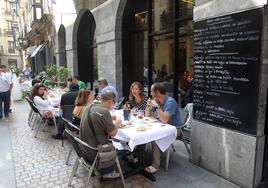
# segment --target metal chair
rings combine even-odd
[[[115,109],[121,109],[124,104],[126,98],[124,97],[123,97],[119,99],[117,105],[116,104]]]
[[[188,124],[191,119],[191,117],[190,113],[185,111],[184,109],[180,109],[180,114],[185,117],[184,120],[183,124],[181,124],[181,125],[177,127],[177,136],[176,140],[182,140],[184,144],[189,156],[190,156],[190,151],[189,146],[188,146],[183,132],[183,128]],[[166,160],[166,164],[165,169],[168,170],[169,166],[170,151],[172,147],[174,152],[175,152],[175,150],[173,144],[167,149]]]
[[[63,116],[62,118],[62,122],[63,121],[65,126],[65,130],[68,130],[72,132],[75,136],[79,137],[79,133],[80,129],[76,126],[72,124],[72,122],[67,119],[66,120]],[[68,153],[66,161],[66,165],[69,165],[69,160],[73,150],[73,148],[71,147]],[[62,141],[62,147],[63,145],[63,139]],[[65,132],[64,130],[64,134],[65,136]]]
[[[86,143],[81,140],[72,132],[67,129],[65,131],[68,141],[69,140],[73,147],[76,152],[77,156],[78,156],[76,160],[70,177],[68,182],[68,186],[72,186],[71,185],[73,178],[73,177],[76,173],[78,168],[78,165],[81,164],[89,173],[87,182],[85,187],[88,187],[90,182],[90,178],[93,172],[93,170],[96,175],[100,175],[99,174],[96,168],[98,161],[98,154],[99,156],[98,148],[90,146]],[[97,153],[93,161],[94,162],[89,162],[86,158],[86,154],[83,152],[82,147],[85,148],[92,150],[97,152]],[[118,158],[119,157],[116,157],[116,161],[117,167],[119,171],[123,187],[126,187],[123,175],[120,164]]]
[[[75,107],[75,105],[63,105],[62,107],[61,105],[62,112],[62,116],[61,121],[63,117],[64,118],[70,121],[71,123],[73,115],[73,111]],[[64,139],[62,136],[62,148],[64,145]]]
[[[28,98],[28,100],[26,97],[26,99],[30,105],[31,107],[31,108],[36,115],[35,114],[35,118],[32,126],[32,131],[34,128],[34,126],[37,126],[35,134],[35,138],[36,138],[40,128],[42,125],[42,124],[44,125],[43,128],[44,131],[47,124],[48,119],[41,114],[39,110],[36,106],[33,101]],[[57,130],[57,128],[56,119],[54,115],[53,116],[53,122]],[[32,119],[30,122],[31,123]]]
[[[31,128],[32,122],[34,119],[35,121],[33,122],[35,122],[37,117],[38,117],[38,110],[34,110],[36,109],[33,107],[33,101],[28,97],[26,97],[26,101],[27,101],[31,108],[28,116],[28,124]]]

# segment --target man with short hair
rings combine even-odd
[[[118,93],[115,88],[116,87],[114,87],[110,85],[108,85],[108,81],[104,78],[102,77],[98,79],[97,84],[99,95],[97,96],[100,96],[102,92],[106,91],[107,90],[112,90],[116,97],[115,96],[115,101],[117,102],[119,98]]]
[[[157,82],[158,83],[154,83],[151,87],[151,94],[153,99],[148,99],[146,108],[145,113],[147,117],[151,116],[152,112],[156,113],[160,121],[164,123],[170,124],[175,126],[179,126],[181,123],[181,119],[177,102],[171,97],[167,95],[166,94],[165,84]],[[153,173],[157,172],[160,166],[160,151],[156,143],[154,141],[152,144],[152,165],[144,169],[149,173]]]
[[[80,80],[80,76],[78,75],[74,75],[72,78],[72,83],[74,83],[78,85],[79,86],[79,90],[84,89],[88,88],[87,87],[86,84],[82,81]]]
[[[96,103],[86,108],[86,109],[82,116],[80,126],[80,136],[81,140],[85,142],[89,145],[96,148],[98,144],[103,145],[109,143],[109,136],[114,137],[117,133],[118,128],[122,127],[122,121],[118,118],[114,124],[111,115],[109,111],[113,107],[115,100],[115,94],[110,90],[106,90],[101,94],[100,99],[100,103]],[[89,149],[85,149],[87,159],[90,161],[93,161],[96,155],[96,151],[91,150]],[[116,172],[111,170],[103,173],[103,177],[110,178],[116,178],[120,175]]]
[[[4,103],[4,114],[7,119],[9,116],[10,99],[10,95],[13,85],[13,83],[10,77],[10,76],[5,73],[4,73],[2,69],[3,65],[1,66],[0,67],[0,120],[3,116],[2,103]],[[5,66],[4,67],[5,69]]]

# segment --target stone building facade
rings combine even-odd
[[[267,100],[267,47],[268,41],[267,28],[267,0],[230,0],[226,1],[210,0],[181,1],[177,4],[167,3],[161,5],[161,0],[155,1],[147,1],[155,3],[143,4],[148,8],[130,7],[135,5],[126,0],[88,1],[58,0],[53,4],[55,31],[55,46],[54,50],[57,64],[65,65],[71,69],[73,74],[78,74],[92,86],[97,77],[105,77],[111,84],[115,86],[121,96],[126,94],[128,84],[127,80],[134,81],[133,78],[139,78],[139,74],[146,77],[143,67],[149,70],[149,76],[148,86],[154,82],[154,68],[159,69],[163,64],[158,64],[158,58],[165,62],[168,58],[171,63],[166,66],[169,72],[173,90],[173,97],[178,98],[178,92],[179,78],[184,71],[188,70],[193,73],[195,69],[192,40],[196,39],[193,33],[193,25],[201,21],[226,16],[231,16],[237,13],[242,13],[250,10],[261,9],[263,21],[261,27],[262,32],[260,67],[258,85],[257,108],[247,109],[249,113],[257,113],[256,122],[253,126],[257,134],[248,134],[242,131],[238,131],[233,128],[226,128],[216,124],[201,121],[194,115],[191,133],[191,161],[196,164],[243,187],[258,187],[267,177],[267,169],[265,165],[267,160],[267,121],[266,108]],[[123,18],[128,10],[133,11],[135,18],[147,27],[138,31],[134,30],[131,33],[144,32],[144,35],[135,35],[131,42],[126,42],[127,19]],[[136,69],[136,63],[126,69],[126,65],[134,59],[141,62],[145,62],[141,69]],[[169,30],[166,17],[174,12],[175,20],[170,24],[173,29]],[[132,48],[126,44],[141,46],[143,50],[136,49],[137,53],[133,57]],[[156,13],[159,9],[154,7],[165,5],[160,16]],[[144,61],[138,58],[143,53],[147,54]],[[184,67],[175,63],[180,61],[186,61]],[[147,41],[142,45],[138,44],[139,40]],[[151,24],[156,20],[159,16],[159,22]],[[169,52],[164,50],[170,48]],[[159,31],[154,32],[158,27]],[[129,47],[129,51],[124,51]]]
[[[23,67],[22,62],[22,55],[17,47],[19,46],[17,44],[18,40],[19,32],[20,30],[18,22],[19,20],[17,12],[18,10],[17,4],[13,1],[1,0],[0,3],[0,64],[5,65],[9,68],[12,67],[21,69]]]

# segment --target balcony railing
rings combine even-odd
[[[8,53],[15,53],[15,49],[8,49]]]

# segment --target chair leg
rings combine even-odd
[[[121,180],[124,188],[126,187],[123,174],[122,171],[119,161],[118,157],[116,157],[116,162],[118,170],[119,171]]]
[[[66,165],[69,165],[69,160],[73,150],[73,148],[71,147],[68,154],[66,161]]]
[[[63,132],[62,141],[62,147],[64,147],[64,143],[65,131]]]
[[[68,186],[72,186],[71,185],[73,178],[77,171],[79,163],[79,161],[78,156],[77,158],[74,165],[71,175],[68,182]]]
[[[36,113],[32,112],[31,116],[28,122],[29,127],[31,127],[34,119],[35,119],[35,114]]]
[[[32,126],[31,124],[32,131],[36,125],[38,121],[39,116],[36,114],[34,114],[34,120]]]
[[[39,129],[42,124],[42,118],[40,116],[40,119],[37,125],[36,133],[35,134],[35,138],[37,138],[37,135],[39,131]]]
[[[182,138],[187,151],[189,156],[190,156],[190,150],[186,142],[182,129],[181,128],[179,129],[182,135]]]
[[[170,146],[172,146],[173,152],[177,152],[176,151],[173,144]]]
[[[90,179],[91,176],[93,171],[95,168],[95,167],[97,160],[97,156],[96,156],[89,170],[88,169],[89,173],[86,185],[86,187],[88,187],[91,180]]]
[[[168,171],[169,165],[170,151],[171,147],[169,147],[166,152],[167,152],[166,157],[166,161],[165,170]]]
[[[56,132],[58,133],[58,130],[56,118],[53,114],[53,122],[56,128]]]
[[[47,119],[44,123],[43,130],[41,131],[45,132],[47,125],[46,127],[47,123]]]
[[[33,114],[33,110],[31,109],[28,116],[28,125],[30,126],[31,119]]]

